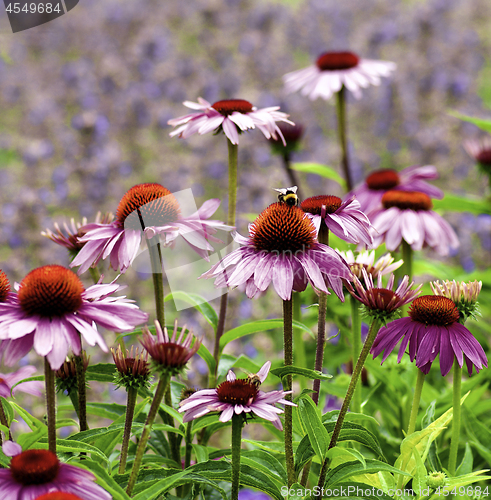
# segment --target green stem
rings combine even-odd
[[[231,480],[232,484],[231,493],[231,500],[238,500],[240,481],[240,470],[241,448],[241,439],[243,423],[243,415],[234,414],[232,418],[232,441],[231,445],[232,457],[232,475]]]
[[[291,167],[291,163],[290,154],[288,153],[284,153],[283,156],[283,162],[284,168],[289,178],[289,182],[291,186],[295,186],[299,187],[299,183],[295,172]]]
[[[56,406],[55,383],[55,377],[54,372],[52,369],[46,356],[44,359],[44,370],[45,376],[46,396],[47,417],[48,429],[48,450],[56,454]]]
[[[363,368],[365,362],[381,325],[381,321],[375,318],[371,325],[366,339],[356,365],[353,371],[350,383],[333,431],[328,450],[336,446],[339,435],[355,389]],[[325,459],[319,477],[319,481],[318,483],[319,489],[323,487],[326,477],[328,469],[328,459]]]
[[[128,485],[126,491],[130,497],[136,482],[140,468],[147,443],[150,436],[151,429],[157,413],[170,381],[170,377],[166,374],[161,376],[149,411],[137,449],[133,466],[130,475]]]
[[[344,84],[336,94],[337,100],[338,133],[342,154],[342,166],[346,182],[347,191],[351,191],[353,187],[348,157],[347,142],[347,126],[346,109],[345,92],[346,90]]]
[[[178,438],[176,434],[172,432],[168,432],[168,438],[170,445],[173,460],[180,465],[181,461],[180,448]],[[165,404],[172,408],[172,397],[170,383],[165,394]],[[175,428],[175,423],[173,417],[166,413],[166,423],[171,426]]]
[[[413,251],[410,245],[403,239],[402,242],[402,258],[404,262],[403,267],[405,275],[408,275],[410,281],[412,280],[412,276],[413,272],[412,269]]]
[[[319,299],[318,324],[318,330],[316,352],[314,370],[322,371],[324,352],[326,332],[326,320],[327,298],[327,294],[324,292],[320,292]],[[313,390],[312,399],[316,405],[318,405],[320,392],[320,379],[315,379],[313,382]]]
[[[353,365],[355,359],[358,359],[361,349],[361,323],[359,309],[359,302],[354,297],[350,295],[352,326],[351,331],[352,335],[351,339],[352,359]],[[354,393],[352,407],[352,412],[361,413],[362,395],[361,387],[356,387]]]
[[[75,393],[75,390],[73,389],[69,391],[68,395],[71,401],[77,416],[79,419],[80,422],[79,410],[78,395],[78,389]]]
[[[456,359],[454,359],[453,374],[453,415],[452,432],[448,468],[449,473],[454,476],[456,471],[458,447],[460,438],[461,416],[461,387],[462,369],[459,365]]]
[[[100,275],[97,268],[90,267],[89,270],[91,277],[95,284],[97,284],[99,280],[100,276]]]
[[[79,356],[73,356],[74,360],[76,369],[77,382],[78,398],[78,412],[80,427],[80,431],[88,430],[87,418],[86,403],[86,385],[84,364],[82,354]]]
[[[284,429],[285,451],[286,466],[288,479],[288,488],[295,482],[294,456],[293,451],[293,414],[291,405],[285,405],[285,422]],[[284,363],[285,367],[293,365],[293,314],[292,299],[283,301],[284,335]],[[286,377],[284,385],[286,391],[290,391],[292,387],[292,376],[291,374]],[[285,400],[292,401],[292,394],[286,394]]]
[[[297,365],[303,367],[307,367],[307,361],[305,349],[305,343],[303,340],[303,332],[298,328],[294,328],[293,336],[296,349],[295,353]],[[301,322],[302,311],[301,310],[301,292],[296,292],[292,294],[293,306],[293,317],[295,321]],[[307,388],[307,379],[304,377],[300,377],[299,383],[302,390]]]
[[[164,294],[162,260],[159,236],[157,235],[152,238],[147,240],[151,265],[155,299],[157,319],[163,329],[165,326],[164,298]]]
[[[186,444],[185,449],[185,468],[188,468],[190,466],[192,449],[192,421],[191,421],[189,422],[188,422],[186,427],[185,444]]]
[[[228,194],[228,209],[227,224],[231,226],[236,226],[236,220],[237,189],[238,177],[238,145],[233,144],[227,138],[228,152],[229,173]],[[224,332],[228,297],[228,293],[224,293],[221,297],[219,315],[215,339],[214,353],[215,365],[215,373],[213,379],[216,384],[216,379],[220,356],[219,341]],[[227,245],[233,241],[230,233],[227,239]]]
[[[425,380],[425,374],[418,368],[417,378],[411,411],[407,435],[408,436],[414,432],[416,425],[416,421],[418,413],[422,390]]]
[[[125,425],[122,444],[119,468],[118,473],[123,475],[125,472],[129,443],[131,435],[131,430],[133,418],[137,397],[138,392],[137,388],[133,387],[129,387],[127,390],[127,400],[125,421]]]

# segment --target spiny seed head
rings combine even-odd
[[[76,363],[74,354],[64,361],[63,365],[59,369],[55,371],[55,380],[57,392],[65,392],[69,394],[73,391],[77,391],[78,387]],[[87,356],[85,351],[82,351],[82,364],[84,372],[86,372],[91,358]]]
[[[481,151],[477,154],[476,159],[478,162],[484,166],[490,166],[491,168],[491,149],[486,149]]]
[[[240,99],[230,99],[226,100],[221,100],[214,103],[211,107],[213,108],[221,114],[225,116],[229,116],[234,112],[245,114],[253,111],[253,105],[246,100]]]
[[[439,472],[433,472],[429,474],[426,478],[427,485],[431,488],[434,489],[440,488],[444,486],[446,482],[446,474],[443,472],[437,471]]]
[[[432,206],[431,198],[426,194],[421,192],[401,191],[391,190],[393,191],[387,191],[382,197],[382,204],[386,210],[392,207],[396,207],[402,210],[427,211],[431,210]]]
[[[323,206],[327,214],[332,214],[341,207],[342,201],[340,197],[329,195],[320,195],[312,197],[306,199],[301,203],[300,208],[305,212],[315,215],[321,215]]]
[[[236,405],[250,406],[255,400],[258,394],[258,389],[255,384],[251,383],[249,379],[238,379],[234,381],[225,381],[217,387],[217,395],[220,402]]]
[[[318,57],[316,64],[318,68],[322,71],[329,71],[344,70],[352,68],[357,66],[359,62],[359,57],[355,54],[351,52],[346,51],[344,52],[327,52]]]
[[[316,231],[313,223],[303,211],[297,207],[278,202],[271,205],[264,210],[256,219],[251,226],[250,230],[254,246],[258,250],[285,252],[289,252],[304,251],[309,249],[316,243],[315,236]]]
[[[131,388],[143,388],[148,385],[150,376],[150,369],[147,361],[148,357],[148,353],[139,352],[137,347],[136,351],[132,345],[130,352],[126,349],[124,353],[119,345],[115,351],[112,347],[111,352],[118,372],[115,375],[115,382],[118,387],[123,386],[128,390]]]
[[[48,265],[32,270],[21,282],[18,296],[22,310],[29,315],[38,315],[46,318],[61,317],[67,314],[76,312],[82,305],[82,295],[84,288],[79,278],[70,270],[58,265]]]
[[[116,212],[118,225],[123,228],[138,230],[142,230],[147,227],[155,227],[162,226],[177,221],[180,215],[180,207],[175,197],[169,190],[157,183],[146,183],[134,186],[124,195],[119,204]]]
[[[10,463],[10,469],[13,479],[18,483],[25,486],[40,485],[54,481],[56,479],[60,465],[58,458],[54,453],[48,450],[36,449],[32,449],[23,452],[13,457]]]
[[[10,284],[8,279],[5,273],[1,270],[0,271],[0,303],[6,301],[8,295],[11,290]]]
[[[369,189],[374,190],[388,190],[392,189],[400,184],[400,178],[398,174],[395,170],[389,169],[382,169],[374,172],[367,177],[365,181]]]
[[[459,311],[452,300],[446,297],[431,295],[425,295],[417,298],[413,301],[409,310],[409,316],[415,321],[428,325],[446,326],[459,321]]]

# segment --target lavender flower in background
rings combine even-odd
[[[43,382],[39,381],[33,381],[23,382],[19,384],[18,383],[23,380],[31,377],[36,373],[37,369],[33,366],[24,366],[14,372],[6,374],[0,373],[0,397],[9,398],[16,395],[15,394],[19,391],[39,397],[41,396],[44,388]]]
[[[463,145],[466,151],[476,162],[481,172],[486,175],[491,183],[491,136],[485,136],[479,139],[469,139],[464,141]]]
[[[373,85],[378,86],[381,82],[381,77],[388,77],[396,68],[396,64],[392,62],[364,59],[351,52],[327,52],[320,55],[315,64],[304,69],[291,72],[283,76],[286,91],[290,93],[299,91],[313,101],[320,97],[325,100],[329,99],[344,86],[353,93],[356,99],[360,99],[362,95],[361,89]]]
[[[277,140],[279,136],[286,145],[284,137],[276,122],[280,121],[295,125],[288,118],[287,114],[279,111],[279,106],[258,109],[249,102],[242,99],[233,99],[217,101],[213,105],[199,96],[198,103],[187,101],[183,103],[186,107],[199,111],[167,121],[168,124],[178,128],[169,134],[171,137],[178,136],[185,139],[196,133],[202,135],[211,132],[218,132],[223,131],[232,144],[237,145],[239,141],[239,134],[244,131],[257,128],[262,132],[267,139],[273,138]]]

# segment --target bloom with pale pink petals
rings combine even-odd
[[[433,249],[442,256],[448,255],[451,249],[459,248],[459,241],[454,231],[448,222],[435,212],[431,210],[432,206],[431,199],[425,193],[404,191],[387,191],[382,198],[383,208],[371,212],[370,217],[373,227],[374,247],[378,247],[381,243],[385,242],[386,248],[390,251],[396,251],[403,240],[414,250],[419,250],[427,246]]]
[[[223,131],[232,144],[238,145],[240,133],[257,127],[264,135],[268,139],[272,138],[276,140],[281,139],[284,145],[286,144],[283,135],[276,122],[284,122],[294,125],[288,118],[287,114],[279,111],[279,106],[258,109],[249,102],[242,99],[231,99],[218,101],[212,104],[199,96],[197,104],[186,100],[183,104],[187,107],[198,111],[168,121],[168,124],[178,128],[169,134],[171,137],[178,136],[185,139],[196,133],[202,135],[211,132],[218,132]]]
[[[188,422],[211,412],[221,412],[219,422],[227,422],[231,420],[234,414],[242,414],[246,415],[252,413],[261,418],[271,421],[277,429],[282,430],[282,424],[278,415],[284,411],[273,405],[277,403],[296,406],[293,402],[285,400],[284,396],[293,391],[273,391],[266,393],[257,388],[266,379],[272,363],[268,361],[261,368],[256,376],[241,379],[237,379],[234,373],[229,369],[226,381],[222,383],[215,389],[209,389],[197,391],[180,403],[179,412],[185,412],[183,422]],[[258,379],[259,383],[254,380]]]
[[[403,260],[399,260],[395,262],[393,257],[388,253],[381,257],[375,262],[375,251],[361,251],[355,256],[351,249],[345,252],[335,249],[340,255],[349,265],[352,273],[361,280],[363,269],[375,279],[380,274],[381,276],[392,273],[403,265]]]
[[[467,152],[477,163],[481,171],[487,175],[491,175],[491,136],[485,136],[480,139],[469,139],[463,142],[464,147]]]
[[[309,283],[316,289],[329,294],[328,287],[332,289],[343,302],[343,280],[349,280],[352,276],[347,265],[333,249],[316,241],[317,232],[313,222],[300,208],[279,202],[266,208],[249,227],[249,239],[234,233],[234,240],[242,246],[226,256],[208,271],[200,277],[205,278],[215,278],[215,285],[219,287],[235,287],[244,284],[247,297],[251,298],[266,290],[271,283],[282,300],[290,300],[293,291],[304,291]]]
[[[361,89],[366,88],[370,85],[378,86],[381,82],[381,77],[388,77],[396,68],[396,64],[392,62],[376,60],[363,59],[351,52],[327,52],[320,55],[315,64],[306,68],[288,73],[283,76],[286,91],[290,93],[299,91],[313,101],[320,97],[325,100],[329,99],[344,87],[353,93],[356,99],[360,99],[362,95]]]
[[[178,201],[169,190],[157,183],[148,183],[134,186],[123,197],[118,205],[116,220],[109,224],[89,224],[81,228],[86,233],[80,240],[84,245],[69,267],[80,266],[78,273],[83,273],[90,267],[94,267],[101,260],[109,258],[111,267],[124,273],[129,268],[136,257],[140,248],[143,232],[148,239],[160,234],[164,246],[173,246],[178,236],[182,237],[193,250],[206,260],[213,248],[209,242],[222,242],[213,236],[217,230],[229,231],[233,228],[217,220],[208,220],[221,203],[219,199],[208,200],[194,213],[186,217],[182,216]]]
[[[10,367],[30,351],[33,346],[38,355],[47,357],[53,371],[60,368],[64,361],[70,348],[76,356],[81,354],[81,336],[91,346],[98,344],[106,353],[108,349],[104,340],[96,328],[96,324],[108,329],[118,331],[131,331],[137,325],[147,321],[148,315],[140,310],[133,302],[123,296],[113,298],[111,295],[124,287],[114,283],[106,284],[99,283],[86,289],[78,277],[70,270],[58,265],[49,265],[35,269],[28,274],[16,288],[18,291],[9,302],[0,303],[0,335],[5,362]]]
[[[371,218],[371,212],[376,209],[380,208],[382,204],[382,197],[388,190],[405,191],[415,191],[427,194],[430,198],[443,199],[443,191],[436,187],[426,182],[426,180],[438,179],[437,168],[431,165],[421,166],[416,165],[406,168],[399,172],[392,169],[384,169],[375,171],[366,177],[365,182],[353,190],[345,197],[348,198],[355,195],[360,204],[361,210]]]
[[[25,379],[30,378],[35,374],[37,370],[34,366],[24,366],[15,372],[4,374],[0,373],[0,396],[6,398],[13,396],[19,391],[36,396],[40,396],[43,393],[44,385],[41,381],[30,381],[18,383]]]

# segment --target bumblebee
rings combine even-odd
[[[293,186],[288,188],[282,188],[278,189],[272,188],[279,193],[278,197],[278,201],[286,204],[290,206],[299,206],[299,199],[297,195],[297,186]]]
[[[261,385],[261,381],[258,375],[256,374],[249,374],[247,378],[248,383],[256,387],[256,389]]]

